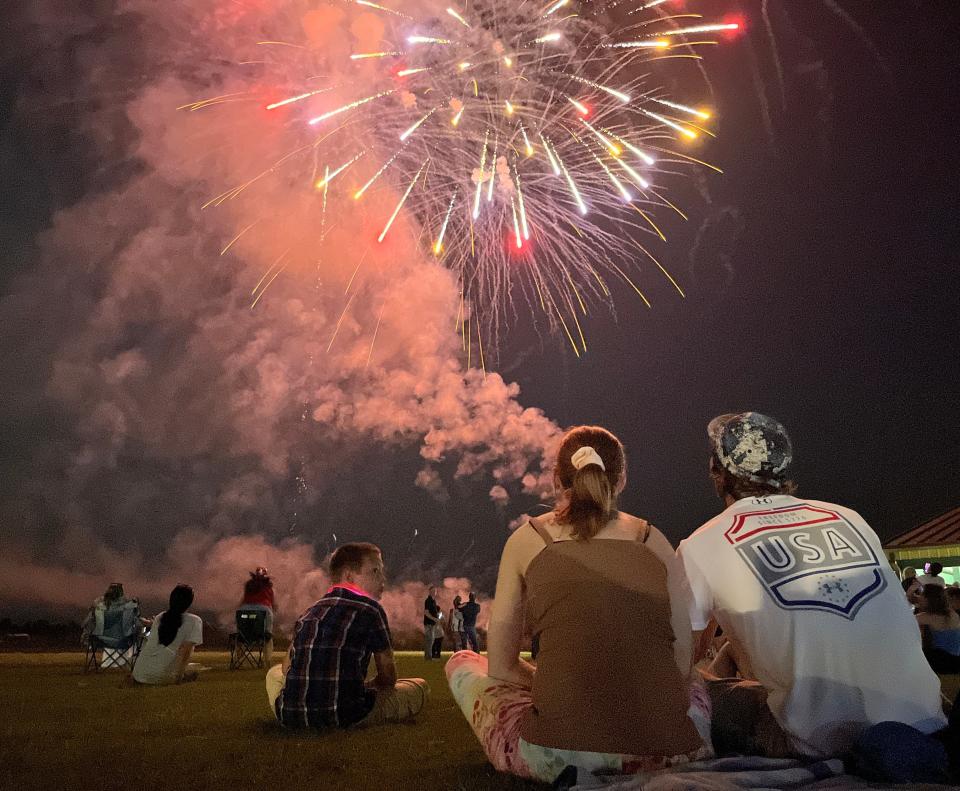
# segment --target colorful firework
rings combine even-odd
[[[700,58],[699,49],[739,26],[735,21],[704,18],[674,0],[615,0],[605,5],[596,2],[479,0],[382,4],[356,0],[340,0],[344,10],[375,16],[376,47],[337,53],[337,47],[311,47],[308,42],[265,41],[263,58],[257,61],[257,84],[271,86],[263,110],[280,115],[299,138],[293,151],[281,151],[265,173],[215,198],[214,205],[233,198],[279,167],[308,162],[318,200],[335,202],[342,212],[381,190],[400,197],[382,220],[370,243],[383,244],[402,210],[417,218],[423,251],[457,274],[466,309],[460,311],[464,330],[471,312],[498,326],[503,310],[521,294],[531,308],[544,311],[578,354],[587,349],[579,319],[593,303],[610,299],[609,277],[624,280],[650,305],[637,283],[644,264],[652,262],[682,296],[681,289],[645,246],[645,239],[665,239],[655,216],[664,211],[685,215],[663,195],[664,163],[704,166],[687,147],[709,131],[710,110],[672,95],[652,82],[653,62]],[[188,105],[196,109],[235,99],[233,95]],[[628,23],[615,28],[610,12],[617,6],[616,17]]]

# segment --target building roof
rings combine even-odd
[[[895,537],[886,543],[886,548],[900,548],[960,544],[960,506],[949,511]]]

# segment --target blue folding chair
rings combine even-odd
[[[142,631],[139,606],[136,601],[129,601],[120,606],[108,608],[97,614],[95,628],[87,639],[85,658],[85,672],[111,668],[132,669],[142,643]],[[102,625],[99,619],[102,614]]]

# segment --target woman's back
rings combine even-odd
[[[183,613],[182,621],[170,645],[163,645],[160,641],[160,628],[165,612],[155,616],[152,628],[141,650],[133,669],[133,678],[140,683],[149,684],[162,684],[170,682],[178,650],[183,643],[202,644],[202,621],[200,617],[191,613]]]
[[[631,517],[619,517],[616,523],[589,540],[554,540],[560,531],[533,522],[522,530],[536,530],[544,546],[530,562],[524,574],[527,622],[541,643],[533,689],[533,707],[524,722],[522,736],[529,743],[570,750],[641,755],[676,755],[699,747],[701,741],[686,714],[689,703],[686,681],[676,662],[667,568],[646,543],[650,526]],[[623,541],[624,520],[629,520],[635,540]]]

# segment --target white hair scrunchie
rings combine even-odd
[[[594,448],[589,446],[583,446],[574,453],[571,458],[571,462],[575,469],[579,470],[588,465],[595,464],[605,471],[605,466],[603,460]]]

